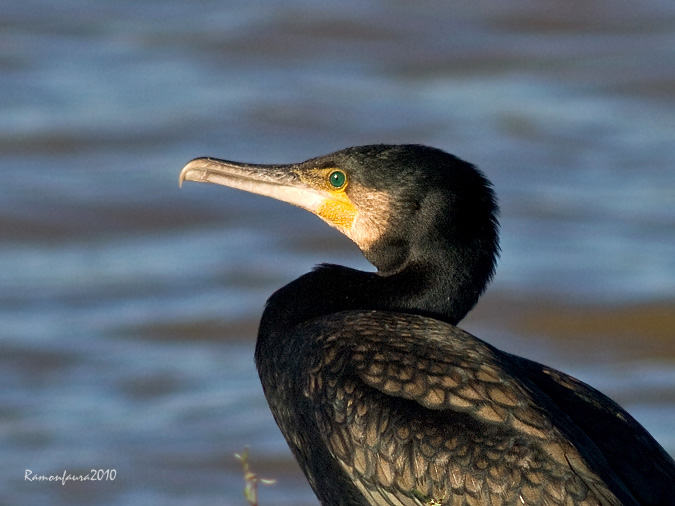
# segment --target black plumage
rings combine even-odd
[[[255,355],[261,381],[274,417],[322,505],[660,505],[675,504],[675,462],[627,412],[597,390],[559,371],[501,351],[455,326],[474,305],[493,275],[498,251],[498,208],[489,182],[474,166],[440,150],[416,145],[376,145],[350,148],[298,164],[257,165],[198,158],[184,168],[180,179],[218,183],[284,200],[311,211],[355,241],[378,272],[363,272],[337,265],[322,265],[275,292],[269,299],[261,321]]]

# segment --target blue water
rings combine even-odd
[[[354,246],[315,218],[283,204],[221,188],[191,184],[178,189],[178,172],[190,158],[206,155],[256,162],[294,162],[351,145],[378,142],[420,142],[446,149],[479,165],[494,183],[502,206],[502,256],[491,291],[510,297],[608,304],[675,300],[675,35],[675,3],[655,0],[634,4],[603,1],[585,5],[477,2],[462,7],[384,2],[135,2],[105,1],[14,2],[4,7],[0,21],[0,369],[0,504],[96,505],[185,504],[244,504],[241,471],[232,455],[251,445],[252,466],[269,464],[279,483],[263,490],[261,504],[317,504],[301,476],[282,469],[293,461],[269,414],[254,370],[252,352],[256,321],[270,292],[322,261],[369,268]],[[524,341],[497,328],[480,327],[483,336],[499,345],[568,370],[621,401],[671,453],[675,453],[675,362],[669,357],[597,362],[556,354],[556,343]],[[26,468],[42,474],[85,473],[92,468],[117,469],[116,481],[67,485],[24,481]]]

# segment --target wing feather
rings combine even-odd
[[[555,505],[570,504],[622,505],[638,504],[620,478],[615,475],[596,446],[531,378],[530,363],[514,363],[509,356],[458,328],[426,317],[384,312],[352,311],[334,314],[306,327],[307,335],[319,336],[321,349],[310,366],[305,393],[319,408],[316,416],[331,452],[360,490],[368,490],[374,504],[444,504]],[[321,332],[311,327],[320,324]]]

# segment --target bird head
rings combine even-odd
[[[487,258],[483,269],[487,281],[492,275],[497,254],[497,206],[489,182],[474,166],[439,149],[418,145],[368,145],[349,148],[296,164],[270,165],[241,163],[211,158],[198,158],[186,164],[180,175],[180,181],[210,182],[274,198],[300,207],[313,213],[354,241],[371,263],[383,274],[395,273],[412,262],[424,261],[449,249],[472,251]]]

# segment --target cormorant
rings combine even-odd
[[[439,149],[417,145],[374,145],[354,147],[296,164],[276,165],[247,164],[210,158],[197,158],[184,167],[179,180],[211,182],[275,198],[311,211],[354,241],[378,272],[363,272],[337,265],[322,265],[278,290],[266,302],[254,355],[264,391],[275,420],[323,506],[539,505],[675,505],[675,462],[635,419],[602,393],[574,378],[536,362],[501,351],[455,326],[475,304],[493,275],[498,254],[498,206],[490,183],[476,167]]]

